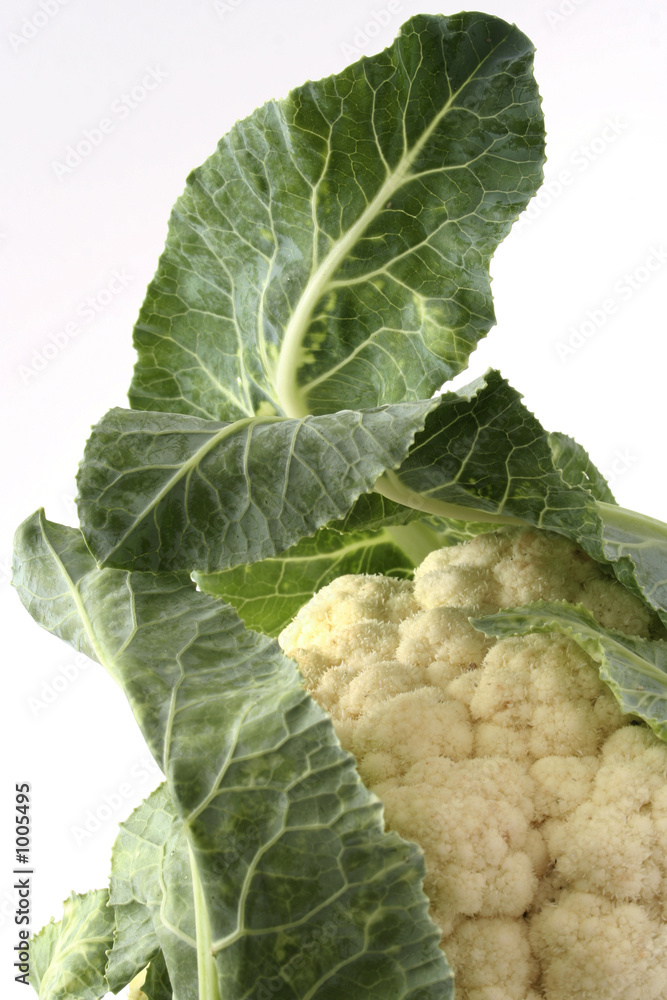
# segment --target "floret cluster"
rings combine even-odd
[[[663,1000],[667,995],[667,747],[644,724],[623,714],[592,659],[570,638],[549,633],[495,640],[474,629],[467,619],[540,599],[583,603],[602,625],[647,637],[650,617],[642,605],[569,540],[536,530],[504,529],[430,554],[409,581],[379,576],[343,576],[317,594],[280,637],[284,650],[297,660],[311,694],[329,711],[342,744],[355,755],[364,782],[383,800],[387,825],[424,849],[432,917],[442,930],[442,945],[456,973],[457,1000]]]

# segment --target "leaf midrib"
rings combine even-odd
[[[119,683],[111,667],[111,662],[107,662],[104,652],[98,644],[96,634],[76,584],[56,550],[50,541],[46,527],[46,520],[43,508],[39,513],[39,517],[41,533],[55,563],[59,568],[80,618],[85,633],[89,640],[94,653],[100,663],[115,680]]]
[[[175,472],[149,500],[146,504],[137,514],[133,515],[131,522],[123,533],[117,536],[115,544],[106,551],[99,562],[99,566],[105,566],[113,555],[121,548],[143,520],[152,512],[172,489],[179,482],[198,466],[206,455],[210,453],[220,442],[240,431],[249,428],[253,425],[260,425],[284,421],[283,417],[246,417],[229,424],[225,424],[218,432],[214,434],[184,462],[178,466]],[[127,474],[127,470],[123,470],[123,474]]]
[[[377,193],[357,220],[336,244],[308,280],[303,293],[286,328],[276,371],[275,389],[278,402],[286,416],[299,418],[309,414],[306,397],[309,383],[298,384],[299,359],[304,338],[308,330],[314,308],[326,290],[332,275],[385,204],[408,179],[408,171],[439,124],[450,110],[461,93],[475,77],[488,59],[507,40],[505,35],[478,63],[474,69],[457,90],[453,92],[411,149],[403,154],[393,173],[388,176]],[[312,243],[316,244],[317,234],[314,230]]]

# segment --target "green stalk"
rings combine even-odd
[[[442,540],[437,533],[421,521],[384,528],[391,541],[407,554],[415,566],[419,565],[431,551],[441,548],[443,544]]]
[[[194,902],[197,949],[198,981],[198,1000],[221,1000],[218,984],[217,970],[211,947],[212,943],[211,930],[207,911],[205,898],[191,844],[188,839],[188,847],[192,877],[192,882]]]
[[[626,532],[632,538],[636,538],[639,532],[643,538],[662,545],[667,545],[667,524],[648,516],[602,501],[596,501],[603,519],[604,523],[612,526],[618,530]]]
[[[379,477],[374,486],[374,490],[389,499],[401,504],[427,513],[457,520],[480,522],[490,522],[495,524],[524,525],[529,523],[521,518],[496,512],[492,512],[472,506],[469,507],[440,500],[412,490],[404,484],[396,473],[389,470]]]

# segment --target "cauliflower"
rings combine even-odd
[[[128,989],[128,1000],[147,1000],[147,996],[142,989],[146,979],[148,968],[148,966],[140,971],[130,983]]]
[[[467,618],[540,599],[580,602],[603,624],[640,637],[649,635],[649,615],[643,605],[567,539],[537,530],[503,529],[430,554],[416,571],[412,582],[378,576],[343,576],[318,593],[281,634],[281,645],[300,665],[308,691],[328,710],[343,745],[355,755],[362,778],[384,803],[387,826],[423,847],[432,917],[442,930],[442,945],[456,973],[457,1000],[665,1000],[667,990],[667,747],[646,726],[623,714],[586,653],[565,635],[541,634],[494,640],[473,629]]]

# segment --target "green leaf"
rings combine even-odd
[[[109,953],[106,971],[108,989],[115,993],[119,991],[135,978],[159,952],[160,945],[155,933],[150,912],[140,902],[131,902],[126,905],[117,907],[115,911],[116,918],[112,951]],[[111,901],[113,906],[114,901],[112,896]]]
[[[141,311],[134,337],[139,356],[129,398],[134,409],[173,411],[225,421],[276,411],[292,417],[425,398],[466,366],[469,354],[494,322],[488,271],[490,258],[542,181],[544,134],[539,95],[532,74],[533,45],[516,27],[485,14],[461,14],[451,17],[420,15],[406,22],[393,46],[328,78],[297,88],[283,100],[269,102],[231,130],[210,159],[192,174],[172,214],[165,250]]]
[[[602,627],[582,605],[572,605],[565,602],[536,602],[520,608],[502,610],[496,614],[470,620],[474,627],[489,635],[501,638],[506,636],[555,631],[571,637],[599,664],[601,678],[612,690],[624,713],[635,715],[647,722],[660,739],[667,740],[667,643],[628,636],[618,631]]]
[[[149,872],[160,856],[177,866],[169,885],[180,899],[173,918],[163,905],[170,937],[160,941],[174,989],[175,949],[181,956],[193,929],[190,900],[194,898],[200,1000],[239,1000],[269,990],[277,1000],[292,1000],[296,995],[321,1000],[345,995],[364,1000],[451,1000],[452,980],[421,886],[425,868],[420,850],[383,830],[381,802],[364,787],[350,755],[342,751],[329,717],[303,690],[297,668],[271,639],[245,630],[231,608],[198,591],[184,575],[95,570],[68,583],[59,606],[82,619],[78,630],[48,616],[58,578],[65,587],[63,550],[80,571],[89,555],[79,531],[52,526],[38,513],[16,535],[16,585],[22,598],[47,627],[76,638],[83,627],[92,629],[90,644],[123,687],[151,751],[167,776],[170,798],[188,844],[191,880],[186,876],[177,839],[166,840],[166,817],[154,836],[145,822],[125,853],[125,897],[114,883],[114,901],[131,903],[137,881],[129,859],[146,850],[152,855],[144,870],[147,905],[158,907],[149,894],[163,891]],[[132,601],[120,606],[110,604],[108,578],[122,582]],[[45,592],[36,598],[24,591],[23,565],[32,584],[45,580]]]
[[[557,432],[548,433],[548,439],[554,463],[559,470],[565,482],[572,486],[584,487],[598,500],[612,504],[616,502],[607,482],[602,474],[593,464],[584,448],[567,435]]]
[[[391,517],[408,506],[444,518],[484,517],[499,523],[526,523],[562,534],[578,543],[594,560],[610,565],[620,582],[649,605],[667,626],[667,525],[598,499],[609,494],[603,479],[580,446],[561,435],[548,434],[521,401],[521,397],[497,372],[491,371],[458,391],[440,395],[438,408],[430,413],[401,467],[382,476],[375,487],[390,503],[386,509]],[[374,525],[379,527],[383,520],[375,515]]]
[[[321,529],[311,538],[304,539],[278,557],[224,571],[209,574],[197,572],[191,574],[199,589],[231,604],[248,627],[276,637],[316,592],[343,574],[380,574],[408,579],[430,551],[466,540],[483,531],[491,530],[495,525],[422,518],[420,512],[405,508],[410,516],[404,523],[373,531],[342,532],[328,528]]]
[[[353,532],[344,535],[324,527],[312,538],[304,539],[278,557],[212,574],[194,573],[193,578],[200,590],[232,604],[247,626],[276,637],[314,593],[342,574],[377,573],[407,578],[426,552],[422,551],[424,542],[416,527],[413,542],[408,534],[399,545],[399,529],[386,529],[376,532]],[[437,544],[437,536],[429,532]]]
[[[137,957],[143,941],[141,968],[161,954],[165,962],[168,980],[177,996],[183,1000],[199,1000],[197,984],[197,950],[194,901],[188,846],[182,824],[173,807],[166,785],[161,785],[120,826],[120,832],[113,847],[110,886],[110,901],[115,906],[117,915],[117,933],[114,951],[126,943],[127,949],[135,948]],[[164,987],[164,973],[159,961],[149,983],[155,989]]]
[[[548,434],[499,373],[491,370],[457,392],[443,393],[400,467],[382,476],[375,487],[390,503],[386,509],[390,516],[408,507],[444,518],[484,517],[499,523],[526,523],[560,533],[576,542],[596,561],[610,565],[620,582],[649,605],[667,626],[667,525],[600,499],[610,495],[604,481],[580,446],[563,435]],[[374,525],[382,523],[381,517],[374,516]]]
[[[363,411],[350,411],[306,419],[259,418],[224,424],[179,414],[145,413],[114,408],[93,430],[78,477],[78,505],[83,533],[99,563],[143,570],[203,570],[208,572],[272,557],[330,521],[344,516],[361,493],[368,491],[385,468],[396,468],[435,401],[429,400]]]
[[[125,642],[127,623],[132,617],[132,593],[127,584],[127,574],[119,572],[95,575],[96,564],[79,531],[46,520],[44,512],[40,510],[24,521],[17,530],[14,541],[13,570],[12,582],[24,606],[39,625],[106,667],[112,674],[116,655]],[[95,609],[102,604],[106,611],[93,623],[89,616],[91,608]]]
[[[30,940],[30,982],[41,1000],[62,1000],[65,996],[82,1000],[102,1000],[109,988],[105,977],[106,953],[113,943],[114,911],[108,904],[108,893],[105,888],[80,895],[72,893],[63,905],[63,916],[58,922],[52,921]]]
[[[164,957],[160,950],[152,959],[142,989],[148,1000],[173,1000],[173,993]]]
[[[606,558],[613,561],[614,570],[621,583],[644,598],[650,606],[656,610],[663,624],[667,627],[667,524],[644,515],[605,503],[599,503],[598,509],[602,524],[603,551]]]
[[[392,500],[443,517],[486,519],[495,523],[527,523],[565,533],[599,550],[599,519],[594,498],[585,488],[566,484],[554,462],[547,434],[533,415],[525,408],[518,393],[494,370],[456,392],[448,392],[439,397],[439,405],[427,418],[424,430],[417,435],[406,459],[396,471],[385,474],[375,487]]]
[[[115,909],[115,926],[113,947],[108,957],[106,976],[111,991],[116,993],[132,980],[150,963],[152,970],[147,978],[149,984],[141,989],[152,1000],[172,999],[171,987],[161,948],[161,939],[165,933],[158,911],[157,918],[148,906],[148,897],[157,894],[162,898],[166,886],[174,881],[162,873],[163,852],[168,866],[173,868],[166,854],[166,836],[161,839],[154,834],[161,824],[169,833],[174,819],[173,810],[165,786],[161,785],[135,810],[127,821],[121,825],[121,831],[113,847],[109,900]],[[128,861],[127,844],[134,834],[137,846],[136,855]],[[132,875],[132,882],[130,887],[122,880],[129,867]],[[152,848],[155,856],[156,844],[158,856],[151,872],[149,866],[156,858],[150,854]],[[160,936],[155,932],[159,926]],[[149,993],[152,988],[155,998]]]

